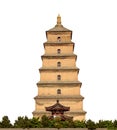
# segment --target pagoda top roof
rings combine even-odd
[[[59,32],[57,31],[66,32],[72,32],[72,31],[64,27],[61,23],[61,17],[62,16],[58,15],[57,20],[57,25],[56,23],[55,27],[52,28],[45,32],[57,32],[55,31]]]
[[[57,103],[51,106],[47,107],[45,107],[46,109],[46,111],[56,111],[56,110],[69,111],[70,109],[70,107],[63,106],[63,105],[59,103],[59,100],[57,100]]]

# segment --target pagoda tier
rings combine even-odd
[[[59,15],[57,18],[57,24],[52,28],[47,31],[46,30],[46,35],[47,41],[43,43],[45,52],[41,57],[42,61],[42,66],[39,70],[40,75],[40,79],[38,83],[37,84],[38,89],[38,93],[36,97],[34,98],[35,100],[35,111],[33,112],[33,116],[36,117],[40,117],[43,115],[51,116],[51,114],[48,110],[53,106],[56,100],[60,101],[62,105],[71,107],[70,108],[70,110],[65,112],[69,117],[73,117],[74,120],[78,119],[79,120],[84,120],[86,112],[83,109],[83,103],[84,97],[82,96],[80,91],[82,83],[80,82],[78,78],[79,70],[76,65],[77,56],[78,55],[74,54],[74,49],[75,43],[71,41],[72,39],[72,31],[64,27],[61,23],[61,18]],[[57,105],[61,106],[60,105],[59,101],[55,105],[56,106]],[[47,106],[51,106],[51,107],[47,107]]]

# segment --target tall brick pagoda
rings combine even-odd
[[[70,111],[68,111],[64,112],[65,115],[73,117],[74,120],[84,120],[86,112],[83,109],[83,101],[84,97],[80,95],[80,90],[82,83],[78,80],[78,76],[79,70],[76,66],[77,55],[74,54],[74,43],[70,40],[72,40],[72,31],[64,27],[61,23],[61,19],[60,15],[58,15],[57,20],[57,24],[51,29],[47,31],[46,32],[46,36],[47,40],[44,44],[45,54],[41,56],[42,60],[42,66],[39,70],[40,74],[40,80],[37,84],[38,89],[38,93],[36,97],[34,98],[35,100],[35,111],[33,111],[33,116],[36,117],[40,117],[43,115],[51,116],[51,112],[45,110],[45,108],[46,108],[55,104],[56,100],[59,100],[60,103],[65,106],[69,106],[70,107]]]

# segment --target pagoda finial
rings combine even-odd
[[[57,25],[61,25],[61,18],[60,14],[58,14],[57,19]]]

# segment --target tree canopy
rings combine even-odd
[[[42,118],[38,118],[32,117],[34,118],[29,118],[26,116],[22,116],[22,117],[20,116],[16,119],[14,123],[12,124],[9,119],[8,116],[4,116],[0,122],[0,128],[86,128],[90,129],[103,128],[117,128],[117,120],[111,121],[113,120],[100,120],[97,122],[95,122],[91,120],[90,119],[86,121],[87,120],[78,121],[80,120],[74,120],[76,121],[71,120],[61,121],[60,118],[56,118],[51,120],[45,115],[43,115]]]

